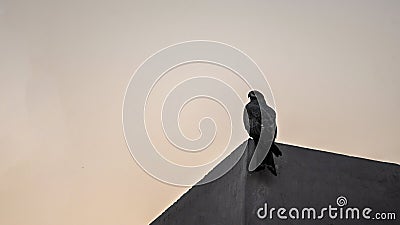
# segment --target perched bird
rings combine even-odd
[[[275,139],[277,134],[276,117],[275,111],[267,105],[263,95],[259,91],[253,90],[248,93],[248,97],[250,101],[245,107],[243,119],[245,127],[250,137],[252,137],[255,143],[255,150],[249,166],[250,171],[257,171],[262,170],[266,167],[270,170],[272,174],[277,175],[274,160],[273,153],[276,157],[283,155],[275,143]]]

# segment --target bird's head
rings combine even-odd
[[[253,90],[248,93],[248,98],[250,98],[250,100],[264,99],[264,97],[262,93],[256,90]]]

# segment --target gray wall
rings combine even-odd
[[[185,225],[208,224],[218,225],[229,224],[245,224],[245,217],[244,213],[245,201],[245,190],[244,186],[247,177],[245,168],[246,166],[246,156],[240,159],[240,160],[230,171],[220,178],[210,183],[193,187],[151,224],[156,225],[166,224],[170,225],[179,224]],[[233,158],[234,154],[241,154],[237,149],[232,154],[223,161],[219,166],[226,166],[223,164]],[[245,141],[242,145],[248,144]]]
[[[278,174],[277,178],[267,171],[251,173],[247,172],[247,166],[253,150],[253,141],[249,139],[247,151],[233,169],[221,178],[208,184],[193,187],[151,224],[153,225],[166,224],[195,224],[230,225],[249,224],[253,225],[264,224],[399,224],[400,210],[400,165],[385,163],[329,153],[281,144],[279,146],[283,153],[283,157],[276,159]],[[376,212],[396,212],[396,220],[368,220],[330,219],[326,211],[323,220],[295,219],[280,220],[274,213],[272,220],[268,214],[266,219],[257,218],[256,211],[266,203],[269,209],[283,207],[288,210],[293,207],[301,209],[307,207],[316,208],[317,216],[321,214],[319,209],[330,206],[338,207],[336,201],[339,196],[347,197],[347,205],[342,207],[345,213],[347,207],[357,207],[361,210],[366,207],[372,208],[371,217]],[[238,149],[232,154],[239,154]],[[225,166],[223,162],[218,166]]]

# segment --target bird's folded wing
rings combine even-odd
[[[274,134],[276,125],[275,124],[271,124],[268,126],[263,126],[262,125],[260,138],[253,155],[250,161],[248,169],[249,171],[253,171],[259,166],[260,166],[265,157],[266,157],[269,150],[273,142],[274,138]]]

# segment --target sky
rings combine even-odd
[[[398,164],[400,160],[398,136],[400,132],[400,93],[399,89],[400,77],[400,1],[373,1],[366,0],[338,1],[163,1],[54,1],[0,0],[0,144],[0,224],[78,224],[148,224],[182,194],[188,188],[165,184],[151,177],[133,160],[125,141],[122,123],[122,108],[125,91],[134,72],[147,58],[159,50],[173,44],[190,40],[214,40],[236,47],[252,58],[264,73],[273,91],[278,118],[278,142]],[[232,72],[213,65],[187,65],[170,72],[160,83],[159,90],[149,97],[159,100],[168,88],[189,73],[219,76],[235,86],[243,99],[247,94]],[[219,106],[200,99],[197,106],[190,106],[182,112],[182,130],[188,137],[195,138],[200,134],[196,122],[206,113],[212,113],[223,124],[227,124],[226,113]],[[215,156],[225,145],[230,132],[222,126],[210,154],[200,157],[196,163],[203,163]],[[167,145],[155,119],[149,129],[156,146]],[[164,154],[170,152],[173,159],[178,161],[185,157],[175,153],[166,146]],[[154,108],[148,118],[157,118],[157,110],[161,108],[154,99]],[[234,143],[242,143],[245,133],[232,137]],[[203,113],[198,109],[209,109]]]

